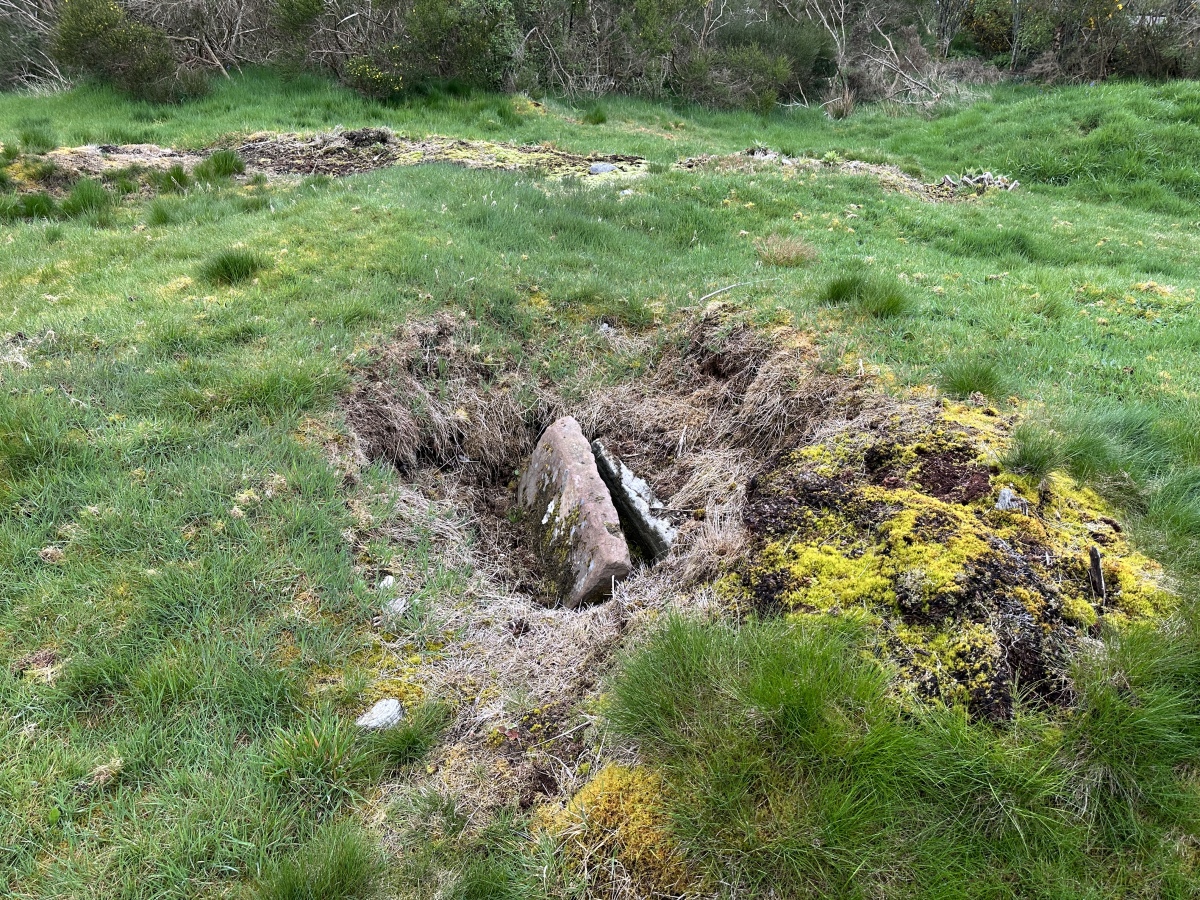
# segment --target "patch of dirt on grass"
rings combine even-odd
[[[164,172],[178,165],[189,174],[215,150],[234,149],[244,158],[247,178],[259,174],[274,178],[304,175],[346,176],[390,167],[442,162],[471,168],[529,172],[544,177],[580,176],[595,181],[620,179],[644,172],[646,160],[632,155],[572,154],[547,143],[532,145],[435,137],[409,138],[380,127],[306,135],[258,132],[230,149],[223,143],[201,150],[181,150],[151,144],[99,145],[55,149],[44,154],[26,154],[7,166],[7,173],[19,191],[46,190],[59,195],[81,178],[113,179],[153,172]]]
[[[206,154],[169,148],[151,144],[130,145],[93,145],[71,148],[60,148],[45,154],[45,160],[54,163],[63,174],[72,181],[85,177],[100,178],[119,172],[134,170],[145,170],[165,171],[179,165],[189,172],[205,158]]]
[[[262,171],[269,175],[304,175],[319,174],[342,176],[389,167],[436,162],[444,162],[475,168],[533,172],[550,176],[575,175],[593,178],[609,178],[641,172],[646,164],[640,157],[596,154],[585,156],[560,150],[549,144],[523,145],[501,142],[461,140],[435,136],[418,139],[406,137],[381,128],[365,128],[360,130],[310,135],[284,134],[254,134],[237,148],[251,171]],[[615,166],[611,172],[589,175],[591,168],[598,163]]]
[[[427,694],[456,700],[459,713],[451,738],[433,759],[432,787],[461,799],[475,821],[500,806],[569,797],[607,753],[596,749],[588,704],[621,641],[669,608],[716,609],[709,581],[736,559],[746,545],[742,511],[748,482],[774,454],[810,434],[831,408],[854,392],[857,380],[820,372],[808,337],[789,328],[761,331],[723,307],[716,306],[658,339],[605,328],[579,338],[580,373],[596,371],[611,352],[647,364],[642,378],[617,385],[595,383],[585,375],[565,385],[535,377],[510,353],[485,349],[478,326],[466,318],[444,315],[406,326],[377,350],[345,404],[346,417],[367,457],[391,462],[406,482],[393,496],[394,520],[379,527],[379,535],[411,544],[414,530],[432,526],[432,553],[475,574],[458,596],[433,598],[427,614],[440,634],[453,635],[417,672]],[[515,502],[516,478],[544,426],[565,413],[576,416],[588,437],[600,439],[651,483],[680,532],[668,557],[653,567],[642,565],[606,602],[578,610],[559,609],[539,576]],[[437,510],[455,509],[468,530],[443,527]],[[390,568],[400,593],[420,579]],[[529,716],[539,717],[541,741],[521,723]]]
[[[828,161],[809,157],[792,157],[763,148],[751,148],[740,153],[720,155],[703,155],[682,160],[677,164],[678,168],[688,171],[728,174],[750,174],[773,170],[792,174],[825,172],[834,174],[867,176],[876,178],[884,189],[908,195],[927,202],[950,202],[976,199],[987,191],[985,186],[956,182],[925,183],[895,166],[852,160],[832,159]]]

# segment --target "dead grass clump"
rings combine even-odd
[[[797,267],[806,265],[815,261],[818,255],[816,249],[801,237],[775,234],[758,241],[756,245],[759,257],[765,264],[781,267]]]
[[[492,477],[502,473],[533,450],[530,416],[538,410],[537,392],[531,380],[486,355],[474,338],[474,323],[443,314],[431,320],[401,329],[395,340],[379,349],[373,362],[347,402],[347,416],[370,458],[385,458],[405,473],[423,464],[438,467],[474,467]]]

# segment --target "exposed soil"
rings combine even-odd
[[[444,162],[471,168],[497,169],[507,171],[532,171],[546,175],[575,175],[596,178],[634,174],[644,169],[644,159],[632,156],[594,154],[584,156],[560,150],[548,144],[522,145],[500,142],[458,140],[435,136],[420,139],[408,138],[380,128],[306,136],[265,134],[252,136],[238,148],[251,171],[260,171],[270,175],[302,175],[319,174],[342,176],[389,167]],[[612,173],[588,175],[595,163],[606,163],[617,167]]]
[[[870,163],[857,160],[841,160],[827,161],[806,157],[791,157],[763,148],[755,147],[737,154],[717,155],[703,155],[682,160],[677,164],[679,168],[690,171],[749,174],[769,170],[781,170],[788,173],[828,171],[848,175],[863,175],[876,178],[884,188],[912,196],[927,202],[950,202],[976,199],[984,194],[987,188],[984,184],[952,183],[945,180],[934,183],[925,183],[895,166]]]

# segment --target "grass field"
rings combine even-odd
[[[323,81],[249,72],[178,108],[133,104],[97,87],[48,96],[0,96],[0,142],[30,152],[86,143],[232,144],[231,135],[385,125],[398,131],[646,156],[650,170],[638,180],[599,183],[433,165],[286,182],[211,180],[149,199],[80,193],[55,217],[0,224],[0,704],[0,881],[14,897],[581,897],[587,889],[519,809],[469,824],[444,797],[393,804],[378,788],[420,772],[449,715],[431,702],[385,743],[357,739],[351,718],[378,695],[369,625],[379,599],[370,575],[394,564],[421,573],[423,593],[452,592],[468,576],[431,549],[433,524],[410,524],[409,541],[356,547],[344,535],[391,514],[374,500],[401,476],[375,465],[353,486],[329,463],[325,447],[345,431],[337,402],[374,346],[399,323],[447,310],[477,319],[489,350],[553,384],[570,380],[600,321],[641,333],[676,322],[713,291],[748,315],[814,332],[827,355],[962,397],[979,391],[1026,421],[1015,453],[1028,471],[1068,470],[1100,488],[1177,580],[1184,610],[1170,628],[1109,635],[1106,662],[1079,674],[1079,711],[1064,718],[1024,709],[1009,728],[969,722],[952,710],[906,719],[890,705],[852,630],[816,631],[797,643],[775,622],[706,626],[675,618],[628,653],[608,689],[610,730],[665,779],[665,828],[709,892],[767,897],[772,884],[791,896],[1188,897],[1200,890],[1200,652],[1189,595],[1200,566],[1200,320],[1196,315],[1200,213],[1200,86],[1117,84],[1055,89],[1005,87],[927,118],[867,108],[837,123],[806,109],[760,117],[613,99],[586,125],[583,108],[495,96],[432,96],[385,108]],[[796,155],[894,164],[929,181],[982,169],[1019,178],[1023,188],[961,203],[931,203],[834,171],[683,171],[670,166],[683,157],[737,152],[758,145]],[[380,848],[376,834],[389,816],[407,843]],[[819,688],[791,693],[780,671]],[[414,666],[437,646],[413,639]],[[622,378],[615,356],[594,377]]]

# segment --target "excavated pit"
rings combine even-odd
[[[717,306],[653,336],[608,328],[571,338],[580,373],[636,369],[640,375],[606,384],[584,374],[562,383],[534,375],[537,358],[491,348],[475,322],[448,314],[405,326],[375,350],[343,408],[364,457],[388,462],[401,476],[392,497],[395,521],[355,538],[412,543],[414,528],[432,529],[432,552],[473,573],[465,591],[432,600],[442,640],[410,678],[421,693],[450,698],[461,711],[449,741],[436,753],[429,782],[483,816],[515,798],[534,804],[572,795],[612,754],[579,737],[591,726],[587,709],[618,646],[671,608],[709,616],[784,616],[799,624],[851,616],[872,636],[871,650],[892,673],[901,704],[943,702],[965,708],[972,716],[1001,722],[1011,717],[1018,690],[1049,708],[1062,708],[1073,699],[1067,665],[1074,652],[1094,647],[1098,625],[1165,616],[1174,603],[1158,566],[1132,549],[1101,499],[1061,474],[1035,484],[1000,467],[1014,417],[980,405],[949,403],[924,390],[897,397],[870,378],[822,360],[807,335],[785,327],[763,331],[725,307]],[[653,567],[642,562],[608,601],[575,610],[556,608],[514,506],[517,478],[544,425],[567,413],[648,481],[679,531],[671,550]],[[1108,596],[1096,597],[1089,585],[1088,552],[1101,545]],[[398,565],[389,570],[401,595],[420,588],[420,577]],[[1005,489],[1021,501],[1003,511],[995,507]]]

